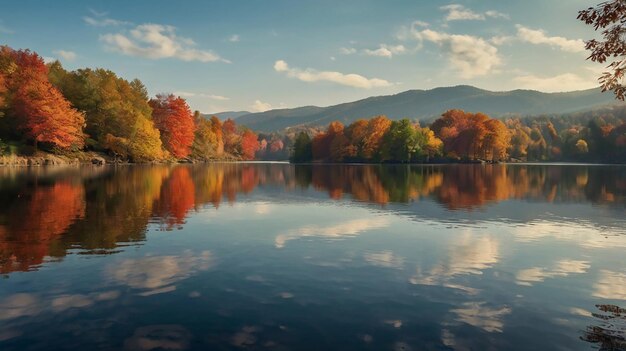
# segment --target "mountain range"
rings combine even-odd
[[[602,93],[597,89],[557,93],[546,93],[533,90],[516,90],[500,92],[491,91],[465,85],[435,88],[430,90],[410,90],[393,95],[371,97],[356,101],[326,107],[308,106],[284,109],[276,109],[258,113],[230,112],[215,114],[224,117],[237,118],[237,123],[257,131],[272,132],[295,126],[324,126],[335,119],[347,124],[361,118],[368,118],[378,115],[385,115],[391,119],[409,118],[424,121],[430,121],[450,109],[461,109],[472,112],[482,112],[494,117],[502,117],[520,115],[560,114],[588,110],[615,103],[614,95],[610,93]]]

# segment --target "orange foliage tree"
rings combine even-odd
[[[151,99],[149,103],[153,110],[153,119],[157,128],[160,132],[161,138],[166,149],[173,155],[178,158],[185,158],[191,153],[191,149],[194,139],[195,126],[192,112],[184,99],[180,97],[176,97],[172,94],[167,95],[159,94],[155,99]]]
[[[506,158],[510,142],[510,133],[504,124],[497,120],[490,119],[487,115],[480,113],[471,113],[460,110],[449,110],[433,123],[431,127],[437,137],[443,141],[444,145],[444,151],[448,156],[475,159],[483,159],[500,160]]]
[[[382,144],[384,135],[385,135],[391,126],[391,120],[384,116],[378,116],[374,118],[369,120],[367,130],[367,135],[363,143],[363,156],[367,159],[373,159],[378,157],[377,152],[379,151]]]
[[[347,149],[349,142],[344,133],[344,127],[342,123],[338,121],[335,121],[330,123],[326,132],[318,134],[313,138],[312,145],[313,159],[318,160],[323,160],[342,161],[344,156],[347,154]]]

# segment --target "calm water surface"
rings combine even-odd
[[[0,298],[0,350],[492,350],[590,350],[619,344],[626,324],[617,307],[626,308],[626,166],[519,165],[397,166],[296,166],[285,164],[213,164],[200,166],[0,169]]]

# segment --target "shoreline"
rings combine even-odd
[[[462,165],[509,165],[532,166],[550,165],[561,166],[626,166],[626,163],[622,163],[563,161],[517,161],[511,162],[467,161],[456,161],[440,160],[433,162],[398,163],[390,162],[292,162],[288,160],[240,160],[231,158],[204,160],[197,159],[167,160],[143,162],[133,162],[117,160],[109,155],[97,152],[81,152],[71,156],[40,152],[36,156],[20,156],[16,155],[0,156],[0,167],[28,168],[33,167],[61,167],[117,165],[121,166],[142,165],[160,165],[218,163],[266,163],[287,164],[305,166],[313,166],[317,165],[326,166],[351,165],[359,166],[372,165],[389,165],[396,166],[401,165],[414,166],[418,165],[429,166]]]

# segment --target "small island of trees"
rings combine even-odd
[[[624,108],[612,110],[554,117],[543,116],[522,118],[510,118],[503,121],[492,118],[482,113],[472,113],[459,110],[449,110],[427,127],[421,127],[419,122],[412,122],[408,119],[393,121],[385,116],[380,116],[367,120],[357,120],[346,127],[339,121],[331,122],[327,129],[316,134],[312,138],[303,131],[296,137],[292,162],[392,162],[397,163],[422,162],[458,162],[543,161],[615,162],[626,162],[626,112]]]

